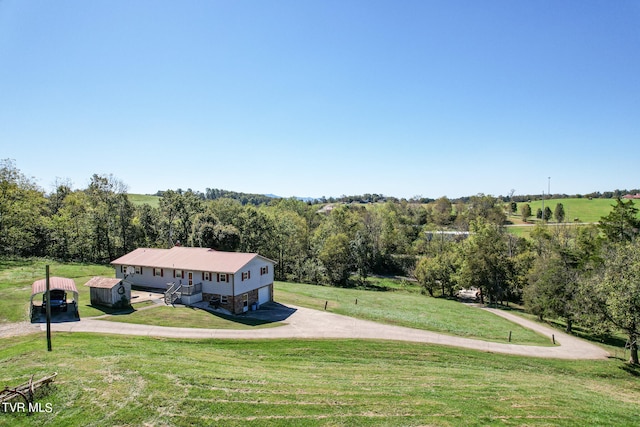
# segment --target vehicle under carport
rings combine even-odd
[[[74,282],[72,279],[59,277],[49,277],[49,288],[51,296],[50,301],[52,316],[55,316],[57,321],[74,320],[79,319],[78,304],[78,291]],[[32,293],[30,303],[30,313],[32,321],[39,321],[46,308],[47,301],[46,294],[46,279],[41,279],[36,281],[32,285]],[[41,304],[34,304],[34,298],[39,295],[43,295],[38,298]],[[68,299],[69,295],[73,295],[73,299],[70,302]]]

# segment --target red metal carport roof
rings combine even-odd
[[[50,289],[57,289],[78,293],[78,291],[74,282],[72,279],[59,277],[50,277]],[[46,292],[46,279],[41,279],[34,282],[32,286],[32,296],[38,293],[42,293]]]

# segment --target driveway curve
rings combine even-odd
[[[329,339],[333,338],[372,339],[417,342],[467,348],[481,351],[533,357],[565,359],[606,359],[610,353],[591,343],[500,310],[484,308],[489,311],[548,337],[555,336],[557,346],[545,347],[498,343],[446,335],[428,331],[383,324],[301,307],[290,306],[291,312],[282,326],[273,328],[250,330],[204,329],[169,327],[124,323],[95,319],[83,319],[77,322],[51,324],[52,331],[62,332],[83,332],[191,339],[265,339],[316,338]],[[41,330],[45,330],[47,325],[41,324]]]

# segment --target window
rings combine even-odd
[[[142,267],[138,266],[136,266],[135,269],[135,274],[142,274]]]
[[[163,277],[163,269],[159,268],[154,268],[154,276],[158,276]]]
[[[268,266],[263,266],[265,267],[261,267],[260,272],[261,276],[262,275],[268,274]]]
[[[218,282],[226,282],[227,280],[227,274],[225,273],[218,273]]]
[[[228,302],[228,296],[226,295],[222,295],[221,294],[220,299],[221,304],[227,304]]]
[[[211,278],[211,273],[209,272],[203,272],[203,280],[209,281],[213,280]]]
[[[242,272],[242,281],[250,279],[250,271],[245,271],[247,272]]]
[[[174,270],[174,278],[184,278],[184,274],[183,270]]]

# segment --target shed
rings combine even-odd
[[[90,300],[92,305],[100,305],[110,307],[125,307],[129,305],[131,300],[131,284],[123,279],[101,277],[95,276],[84,285],[90,287]]]

